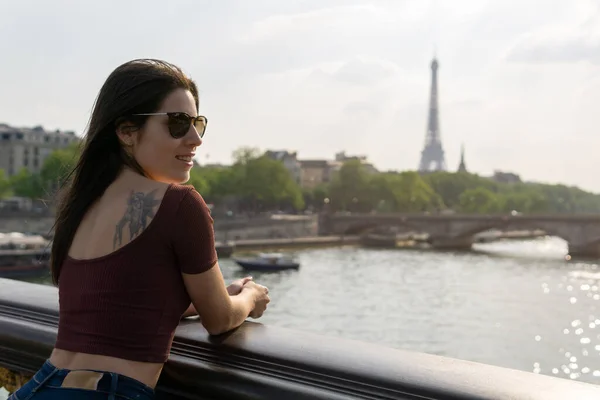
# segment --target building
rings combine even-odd
[[[284,150],[270,150],[265,152],[266,156],[272,159],[280,161],[284,164],[285,168],[289,171],[295,182],[299,184],[302,188],[312,189],[322,184],[329,184],[333,178],[333,174],[340,169],[344,162],[355,160],[360,161],[367,171],[371,173],[378,172],[376,168],[368,161],[366,156],[347,156],[344,152],[340,152],[335,155],[335,160],[318,159],[300,160],[297,157],[297,152],[292,152]]]
[[[33,128],[20,128],[12,127],[6,124],[0,124],[0,169],[4,170],[9,177],[14,175],[24,168],[28,169],[32,173],[39,173],[42,166],[49,154],[58,149],[64,148],[80,139],[72,131],[46,131],[40,125]]]
[[[335,161],[340,166],[344,163],[350,161],[359,161],[368,173],[375,173],[379,172],[374,166],[374,165],[369,162],[366,156],[363,155],[349,156],[343,151],[335,154]]]
[[[300,160],[300,166],[301,170],[300,177],[300,187],[307,189],[313,189],[322,184],[327,184],[331,182],[334,173],[341,167],[341,163],[339,162],[327,160]]]
[[[301,168],[300,163],[297,158],[297,152],[292,152],[284,150],[270,150],[265,152],[265,155],[270,158],[279,161],[281,161],[289,172],[295,182],[299,184],[301,183]]]
[[[461,156],[460,163],[458,168],[458,172],[468,173],[466,172],[468,172],[466,167],[464,151],[464,145],[462,145],[461,148]]]
[[[521,183],[522,181],[519,175],[509,172],[495,171],[493,177],[492,175],[492,180],[493,180],[500,183]]]

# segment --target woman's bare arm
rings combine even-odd
[[[234,281],[227,287],[227,291],[230,296],[234,296],[240,293],[242,289],[245,284],[253,279],[252,277],[247,277],[239,279]],[[182,316],[182,318],[192,317],[193,316],[198,316],[198,312],[192,302],[187,309]]]
[[[199,316],[203,325],[210,334],[215,335],[228,331],[241,325],[253,310],[255,306],[255,297],[254,290],[250,289],[245,289],[235,296],[230,296],[225,285],[221,271],[217,264],[207,271],[197,274],[182,274],[186,289],[192,301],[192,304],[185,313],[192,313],[192,306]]]

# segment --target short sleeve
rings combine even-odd
[[[192,188],[185,193],[179,205],[176,215],[176,221],[172,221],[172,244],[179,267],[182,273],[193,274],[198,274],[206,271],[213,267],[217,261],[217,255],[215,247],[213,220],[207,205],[202,197],[196,190]]]

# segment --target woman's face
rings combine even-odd
[[[131,137],[133,141],[131,151],[133,156],[149,177],[157,181],[180,184],[188,181],[190,177],[190,171],[193,166],[193,160],[197,147],[201,145],[202,141],[195,127],[191,124],[186,135],[178,139],[173,138],[168,131],[168,115],[149,116],[143,128],[133,133]],[[196,106],[194,98],[189,90],[177,89],[166,97],[162,105],[155,113],[178,112],[183,112],[192,117],[197,116]]]

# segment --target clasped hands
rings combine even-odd
[[[249,317],[256,319],[256,318],[260,318],[266,309],[267,305],[270,301],[268,294],[269,292],[268,288],[262,285],[260,285],[254,282],[252,277],[244,277],[246,278],[241,278],[234,281],[227,287],[227,291],[230,296],[235,296],[239,294],[245,287],[254,286],[261,294],[257,300],[254,310],[250,313]]]

